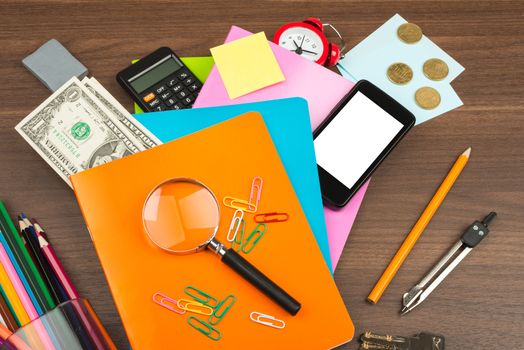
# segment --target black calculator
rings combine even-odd
[[[116,78],[119,83],[132,97],[137,104],[145,111],[149,112],[153,111],[176,110],[180,109],[191,108],[202,87],[202,84],[191,71],[187,68],[176,54],[169,47],[161,47],[149,55],[141,59],[118,73]]]

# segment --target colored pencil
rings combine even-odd
[[[32,320],[37,319],[41,314],[36,310],[37,304],[32,303],[35,299],[33,294],[33,300],[30,296],[33,292],[29,287],[26,280],[24,284],[25,276],[21,273],[19,273],[20,270],[14,267],[17,263],[8,246],[3,235],[0,235],[0,240],[2,244],[0,244],[0,262],[4,267],[25,309],[31,321]]]
[[[38,246],[40,250],[38,255],[42,256],[49,268],[55,280],[63,294],[61,302],[69,300],[77,299],[79,296],[76,290],[49,243],[42,234],[43,231],[40,225],[31,223],[23,213],[23,220],[22,224],[33,230]],[[67,319],[72,326],[81,343],[90,350],[94,346],[97,349],[101,345],[99,340],[91,330],[90,324],[81,310],[78,310],[76,305],[72,303],[72,306],[69,310],[68,306],[64,305],[62,310],[66,316]]]
[[[21,231],[19,231],[20,237],[24,246],[28,252],[29,255],[31,259],[37,268],[40,273],[41,275],[42,273],[42,272],[39,267],[35,258],[29,246],[29,244],[24,236],[23,236]]]
[[[43,279],[30,257],[28,252],[25,248],[19,234],[10,218],[2,201],[0,201],[0,230],[4,233],[6,240],[12,251],[14,256],[29,284],[37,300],[38,308],[46,312],[54,308],[56,305]]]
[[[31,222],[37,231],[38,232],[47,240],[48,238],[46,233],[44,229],[40,226],[38,222],[35,218],[31,218]]]
[[[57,304],[67,301],[68,299],[67,295],[44,256],[41,251],[36,232],[32,226],[28,226],[23,217],[19,217],[19,226],[22,234],[29,246],[32,253],[35,258],[50,291],[54,297]]]
[[[14,319],[17,326],[18,329],[21,325],[20,321],[14,310],[13,306],[11,302],[8,298],[6,293],[3,287],[0,282],[0,294],[4,301],[5,301],[6,305]]]
[[[31,349],[22,339],[15,335],[13,335],[13,332],[9,330],[9,329],[2,325],[0,325],[0,338],[4,339],[4,344],[1,345],[4,346],[8,349],[23,350],[31,350]],[[7,342],[5,341],[9,338]]]
[[[23,326],[30,322],[30,319],[11,281],[8,276],[3,264],[0,264],[0,284],[5,294],[5,298],[11,306],[14,314],[19,322],[19,326]]]
[[[408,235],[377,283],[369,295],[368,300],[373,303],[377,303],[387,287],[409,254],[413,247],[443,201],[451,188],[467,163],[472,149],[468,148],[460,155],[442,183]]]
[[[17,323],[8,306],[6,301],[2,295],[0,295],[0,314],[2,318],[3,322],[2,322],[9,330],[13,332],[17,330],[19,328]]]
[[[25,309],[30,320],[33,321],[39,318],[40,314],[38,312],[28,293],[32,293],[31,289],[27,287],[25,288],[22,280],[25,279],[24,275],[18,272],[14,265],[17,263],[8,246],[3,235],[0,233],[0,262],[3,266],[17,293]],[[45,349],[55,349],[44,327],[40,322],[36,322],[35,327],[43,341],[48,345]]]
[[[67,293],[70,299],[78,299],[79,295],[76,289],[68,275],[63,266],[59,260],[54,250],[43,234],[43,230],[38,223],[35,223],[34,226],[36,230],[40,247],[44,255],[59,281]]]

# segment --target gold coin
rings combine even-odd
[[[440,104],[441,100],[440,95],[436,89],[429,87],[422,87],[417,90],[415,94],[415,99],[417,103],[421,108],[429,110],[436,108]]]
[[[422,37],[422,32],[421,28],[417,25],[412,23],[405,23],[401,25],[400,25],[397,30],[397,36],[404,42],[409,44],[413,44],[419,41]]]
[[[448,65],[442,60],[437,58],[433,58],[426,61],[423,66],[423,71],[426,77],[432,80],[442,80],[448,75],[449,71]]]
[[[402,85],[406,84],[412,80],[413,76],[413,72],[411,68],[407,64],[401,63],[394,63],[389,66],[387,70],[387,76],[393,83],[397,84]]]

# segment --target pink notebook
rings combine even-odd
[[[214,66],[193,107],[205,107],[254,102],[291,97],[302,97],[308,101],[311,118],[311,123],[313,130],[322,122],[336,105],[350,90],[354,84],[337,74],[315,63],[309,61],[271,42],[269,43],[285,77],[285,81],[253,92],[235,99],[230,99],[216,66]],[[337,210],[324,207],[333,270],[335,269],[363,198],[368,184],[366,183],[345,207]],[[253,34],[241,28],[232,26],[225,42],[233,41]]]

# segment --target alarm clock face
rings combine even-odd
[[[307,28],[299,27],[291,27],[282,32],[279,39],[279,45],[304,57],[312,61],[316,62],[322,57],[324,50],[323,41],[317,33]]]

